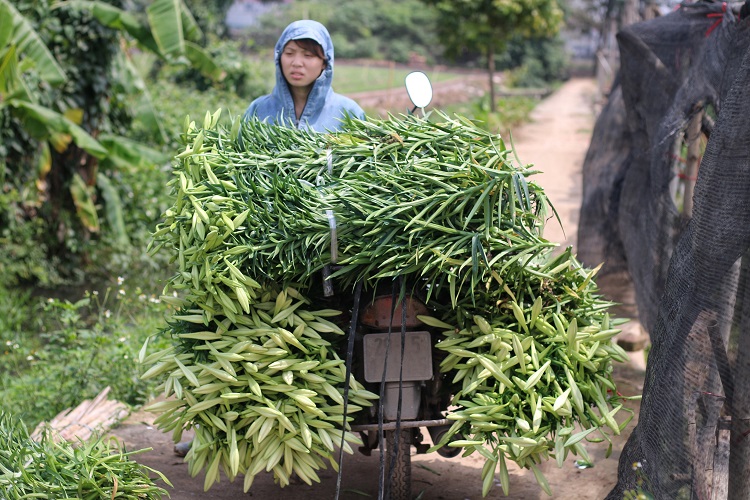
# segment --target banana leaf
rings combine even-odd
[[[43,80],[53,85],[59,85],[67,80],[67,76],[36,32],[30,22],[6,0],[0,0],[0,41],[5,42],[0,45],[0,52],[9,44],[16,45],[19,53],[23,54],[33,62],[38,73]]]
[[[181,11],[179,0],[155,0],[146,9],[152,35],[159,49],[160,53],[170,58],[177,58],[185,54],[185,49]]]
[[[169,156],[160,151],[124,137],[111,134],[101,134],[98,139],[101,145],[107,149],[108,153],[106,158],[102,159],[101,165],[104,167],[113,166],[122,169],[130,169],[145,165],[162,164],[169,160]]]
[[[95,157],[102,158],[107,155],[107,150],[95,139],[84,130],[63,115],[43,106],[17,99],[7,100],[6,104],[14,109],[26,123],[29,132],[41,139],[48,139],[54,134],[69,134],[77,145]]]
[[[100,228],[100,224],[94,203],[92,193],[93,189],[87,185],[79,174],[73,174],[70,190],[76,208],[76,212],[82,224],[91,232],[98,232]]]
[[[119,246],[130,246],[130,241],[125,228],[121,199],[111,180],[105,175],[100,173],[97,177],[97,185],[104,200],[105,216],[111,232]]]

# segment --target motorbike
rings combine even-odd
[[[352,296],[349,292],[335,292],[333,282],[326,277],[336,269],[328,268],[323,273],[324,294],[329,305],[340,310],[350,311],[350,342],[346,352],[347,364],[354,376],[365,384],[366,388],[380,396],[379,402],[367,411],[359,412],[351,427],[352,432],[359,433],[363,444],[358,450],[369,457],[373,450],[380,449],[380,497],[392,500],[411,500],[411,451],[413,447],[417,454],[426,453],[430,447],[421,429],[426,429],[433,443],[438,443],[453,422],[444,417],[452,396],[449,387],[440,371],[440,361],[445,354],[435,348],[441,334],[423,323],[418,317],[431,314],[418,283],[406,283],[396,280],[390,285],[381,283],[373,290]],[[423,72],[412,72],[405,79],[406,90],[413,104],[412,114],[420,108],[424,117],[424,108],[432,101],[432,87],[428,77]],[[460,448],[442,447],[436,452],[445,457],[454,457],[460,453]]]

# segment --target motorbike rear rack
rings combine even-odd
[[[434,420],[407,420],[399,422],[398,425],[399,429],[425,427],[433,427],[453,424],[454,421],[447,419],[438,419]],[[397,422],[384,422],[381,427],[379,424],[365,424],[351,425],[351,432],[371,431],[386,430],[395,430],[397,426]]]

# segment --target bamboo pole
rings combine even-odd
[[[45,430],[49,431],[49,438],[58,441],[62,440],[74,443],[78,441],[86,441],[96,434],[100,434],[110,429],[129,414],[129,409],[124,403],[107,399],[111,387],[107,387],[92,400],[84,400],[76,407],[63,410],[49,422],[41,422],[35,429],[31,437],[37,440],[41,438]]]

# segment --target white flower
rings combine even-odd
[[[117,284],[120,285],[122,285],[124,281],[124,278],[120,276],[118,276],[117,280]]]
[[[106,318],[110,318],[112,313],[111,312],[110,310],[106,310],[105,313],[104,312]]]

